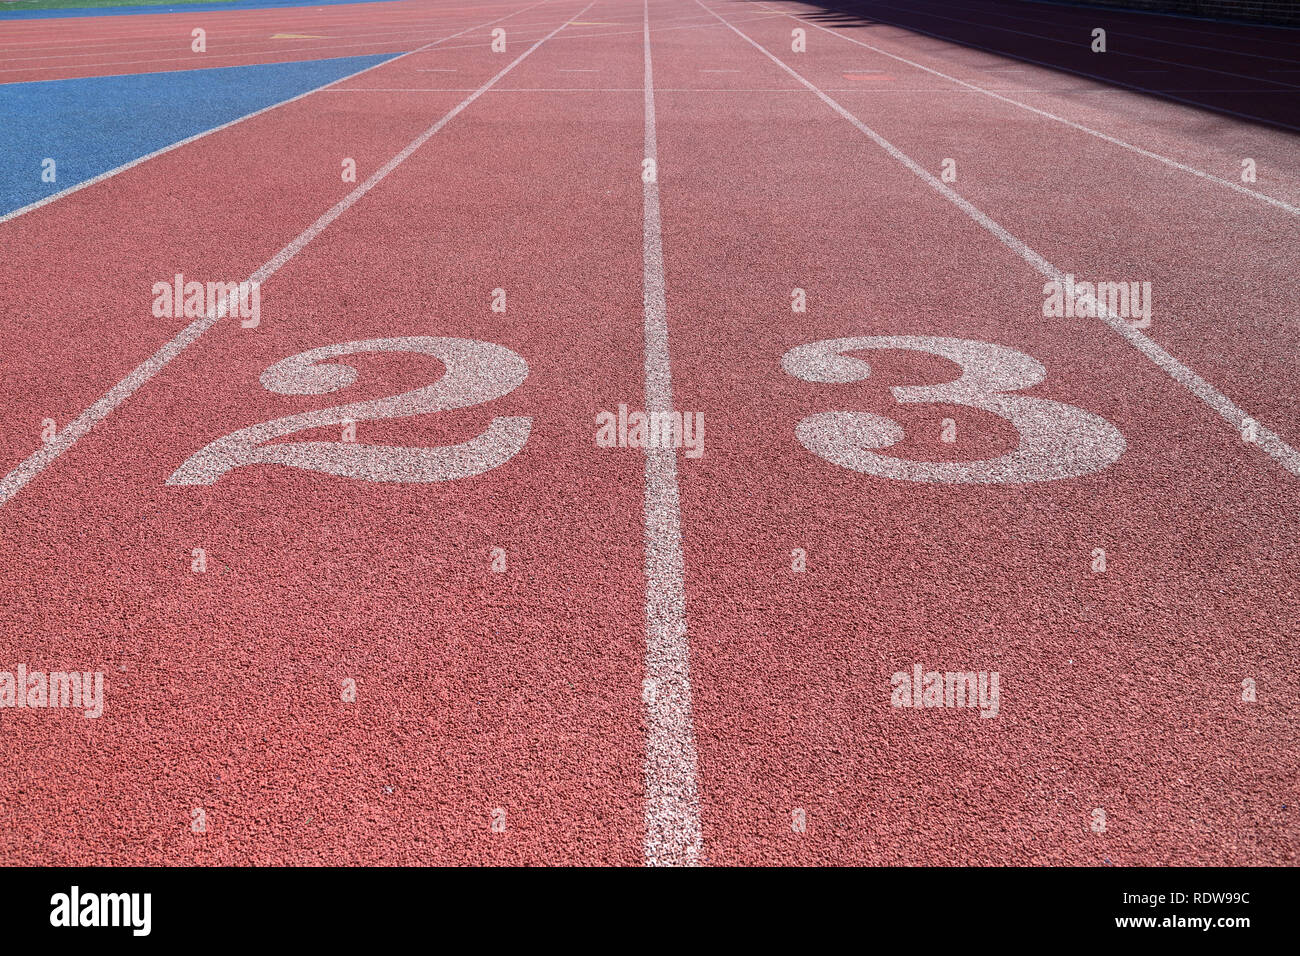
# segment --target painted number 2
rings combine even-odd
[[[276,464],[362,480],[382,482],[437,482],[477,475],[503,464],[520,451],[530,435],[531,417],[495,417],[484,433],[459,445],[431,448],[370,445],[352,442],[312,441],[266,444],[304,430],[366,420],[399,418],[470,407],[497,399],[513,391],[529,374],[523,357],[502,346],[468,339],[417,336],[357,341],[308,350],[275,363],[259,377],[267,390],[284,395],[320,395],[342,390],[356,382],[357,370],[332,360],[357,353],[408,352],[435,357],[445,364],[445,373],[433,384],[393,396],[292,415],[244,428],[212,442],[185,461],[168,479],[167,485],[211,485],[231,469],[248,465]]]
[[[911,481],[947,483],[1023,483],[1076,477],[1103,470],[1119,459],[1126,447],[1122,434],[1108,421],[1075,406],[1051,400],[1012,394],[1043,382],[1047,372],[1038,361],[1011,348],[973,340],[939,337],[888,336],[831,339],[793,348],[783,356],[782,365],[789,374],[808,382],[830,384],[858,382],[870,376],[868,362],[843,353],[860,350],[914,350],[946,358],[962,367],[961,375],[953,381],[937,385],[892,387],[891,392],[899,404],[943,403],[961,405],[997,414],[1016,428],[1020,440],[1014,451],[994,459],[965,462],[916,461],[877,454],[905,437],[902,427],[889,418],[866,412],[827,412],[806,417],[796,425],[796,437],[807,450],[837,465],[874,476]]]

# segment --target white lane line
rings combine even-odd
[[[646,865],[696,865],[702,848],[696,775],[696,753],[693,729],[684,576],[675,447],[646,447],[645,523],[646,527],[646,673],[643,690],[647,724],[645,770],[646,791],[644,852]],[[648,0],[644,0],[644,93],[645,113],[644,158],[653,161],[657,174],[643,185],[643,258],[646,413],[669,412],[673,409],[657,170],[658,166]]]
[[[1255,443],[1294,476],[1300,477],[1300,454],[1273,432],[1265,427],[1207,382],[1123,318],[1112,313],[1103,303],[1094,301],[1099,319],[1145,356],[1231,424],[1240,435],[1248,424],[1254,427],[1257,438]],[[815,94],[832,109],[984,228],[1048,279],[1065,282],[1065,273],[962,197],[800,74],[739,29],[715,13],[719,20]]]
[[[786,16],[890,58],[993,98],[1059,123],[1170,167],[1249,196],[1295,215],[1300,215],[1300,207],[1290,204],[1227,179],[1222,178],[1070,120],[952,76],[823,26],[815,22],[787,13]],[[764,5],[764,9],[773,9]]]
[[[0,506],[5,505],[34,477],[114,410],[231,310],[239,298],[236,292],[217,304],[215,309],[191,323],[91,406],[0,480]],[[567,20],[535,43],[431,126],[252,274],[246,282],[263,284],[325,229],[384,179],[452,120],[545,42],[567,25]],[[582,11],[595,4],[593,0]]]
[[[0,216],[0,224],[49,204],[70,194],[99,183],[157,157],[270,111],[290,104],[335,85],[343,83],[380,67],[438,46],[443,43],[477,29],[483,29],[517,14],[552,1],[539,0],[539,2],[493,21],[469,27],[406,53],[396,55],[366,68],[290,98],[255,111],[166,146],[29,204]]]

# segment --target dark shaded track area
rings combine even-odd
[[[1042,66],[1102,81],[1123,88],[1253,121],[1295,130],[1300,129],[1300,29],[1181,18],[1099,8],[990,0],[852,0],[842,3],[820,2],[825,12],[815,19],[827,26],[869,30],[878,25],[894,26]],[[1093,29],[1105,29],[1106,52],[1093,52]]]

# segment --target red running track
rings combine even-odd
[[[4,21],[0,41],[0,83],[207,68],[408,51],[429,41],[447,24],[474,22],[520,9],[519,3],[462,3],[386,3],[117,16],[60,18],[55,26],[43,19]],[[195,28],[205,30],[205,50],[193,50]]]
[[[343,41],[391,26],[425,43],[470,27],[468,34],[245,121],[0,225],[5,245],[43,253],[0,264],[3,321],[0,669],[103,671],[104,713],[4,708],[0,856],[6,863],[863,863],[1294,864],[1299,594],[1295,265],[1300,193],[1294,136],[1140,98],[1047,70],[995,73],[988,55],[890,30],[819,30],[807,4],[613,0],[477,5],[412,3],[220,15],[249,40],[278,16],[323,16]],[[274,418],[410,392],[458,370],[430,354],[380,352],[343,358],[359,375],[337,394],[275,394],[260,378],[276,362],[323,345],[418,336],[475,340],[512,350],[528,368],[517,388],[432,413],[357,421],[357,443],[423,449],[467,443],[500,418],[530,419],[523,448],[484,473],[436,482],[369,481],[281,465],[243,465],[204,485],[168,484],[189,457],[221,436]],[[259,326],[216,317],[197,338],[150,312],[152,284],[176,273],[235,281],[264,273]],[[1043,263],[1082,279],[1151,282],[1151,326],[1043,315]],[[596,446],[596,415],[665,401],[704,416],[704,455]],[[893,674],[934,671],[998,673],[996,717],[968,707],[894,707]],[[943,387],[963,373],[1042,367],[1025,405]],[[114,38],[76,70],[113,72],[111,46],[155,42],[181,15],[108,18]],[[339,453],[340,420],[274,441],[313,442],[308,464]],[[791,349],[844,338],[853,361]],[[491,52],[488,22],[510,14],[506,54]],[[65,43],[35,20],[20,39]],[[339,181],[340,156],[357,158],[357,184]],[[1258,160],[1258,182],[1240,183],[1240,156]]]

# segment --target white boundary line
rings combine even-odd
[[[1300,207],[1198,169],[1044,110],[1040,109],[926,66],[790,13],[784,12],[785,16],[877,53],[985,95],[1059,123],[1170,167],[1250,196],[1294,215],[1300,215]],[[760,5],[765,9],[780,12],[765,4]]]
[[[408,52],[395,55],[371,66],[285,100],[273,104],[173,143],[15,210],[0,216],[0,225],[49,204],[68,195],[97,184],[157,157],[275,109],[288,105],[315,93],[406,57],[420,53],[474,30],[484,28],[553,0],[539,0],[539,2],[487,23],[472,26]]]
[[[1249,423],[1255,427],[1257,445],[1294,476],[1300,477],[1300,454],[1273,432],[1265,427],[1189,368],[1124,319],[1114,314],[1094,298],[1098,318],[1140,352],[1231,424],[1241,434]],[[714,13],[719,20],[814,93],[833,110],[965,213],[1048,279],[1063,283],[1065,274],[1027,245],[962,197],[768,50],[719,15]],[[695,0],[704,8],[703,0]]]
[[[646,447],[646,479],[644,509],[646,528],[646,676],[642,687],[647,719],[645,770],[646,794],[644,852],[646,865],[695,865],[702,849],[696,774],[696,752],[693,728],[679,495],[675,447]],[[658,166],[648,0],[644,0],[644,158],[653,161],[657,175],[643,185],[643,261],[646,413],[669,412],[673,409],[658,184]]]
[[[239,297],[237,291],[217,304],[215,309],[196,319],[39,449],[30,455],[0,481],[0,508],[7,503],[34,477],[114,410],[235,307]],[[420,135],[251,275],[246,282],[263,284],[323,231],[451,121],[552,36],[564,29],[570,18],[566,19],[549,34],[539,40]],[[593,0],[577,16],[594,4]]]

